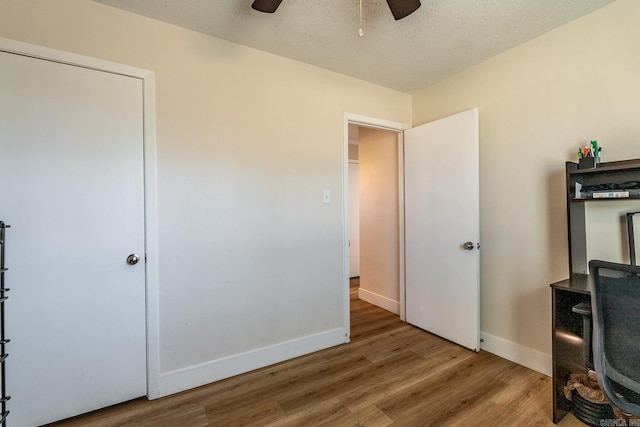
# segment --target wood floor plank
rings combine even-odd
[[[258,401],[248,399],[244,399],[236,405],[230,406],[222,406],[216,402],[215,404],[205,406],[208,423],[207,425],[235,427],[235,426],[256,425],[265,425],[280,419],[286,414],[277,402],[273,399]]]
[[[304,426],[311,425],[316,426],[339,421],[336,421],[347,417],[351,414],[349,410],[341,405],[338,398],[330,398],[315,402],[315,404],[300,408],[297,408],[279,419],[264,426],[273,427]]]
[[[371,405],[358,410],[353,412],[356,422],[351,424],[354,426],[380,427],[384,427],[392,425],[395,423],[380,410],[375,406]]]
[[[410,393],[411,388],[417,386],[432,376],[437,374],[441,369],[445,369],[453,367],[459,363],[459,359],[452,356],[451,352],[443,352],[438,353],[427,359],[423,358],[418,363],[408,364],[402,367],[400,372],[389,371],[379,375],[362,388],[364,390],[358,390],[360,393],[355,392],[344,398],[345,402],[351,410],[356,411],[363,407],[370,405],[384,406],[386,402],[404,393]],[[460,349],[452,348],[453,353]]]
[[[363,402],[358,406],[352,404],[356,400],[364,400],[372,394],[377,394],[389,386],[390,379],[396,378],[403,378],[408,379],[406,366],[414,366],[416,362],[421,362],[420,357],[410,352],[403,352],[392,359],[374,364],[369,365],[365,370],[356,373],[348,378],[333,380],[331,386],[321,390],[314,390],[314,394],[299,394],[293,402],[280,402],[286,407],[291,407],[294,402],[299,407],[323,398],[338,397],[342,405],[347,405],[350,410],[355,411],[361,410],[370,405],[369,401]]]
[[[474,357],[459,363],[398,393],[379,406],[382,411],[401,425],[413,425],[419,422],[424,426],[441,425],[455,414],[466,409],[470,405],[480,400],[486,399],[487,395],[496,392],[504,385],[497,377],[498,373],[504,368],[503,364],[496,360],[494,356],[484,352],[480,352]]]

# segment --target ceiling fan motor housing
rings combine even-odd
[[[409,15],[419,8],[421,4],[419,0],[387,0],[387,3],[395,19],[398,20],[403,18]],[[254,0],[251,7],[256,10],[267,13],[274,13],[282,2],[282,0]]]
[[[415,11],[421,6],[421,2],[418,0],[387,0],[387,3],[395,19],[395,20],[399,20],[409,15]]]
[[[259,11],[267,13],[274,13],[277,9],[282,1],[283,0],[255,0],[252,4],[252,8]]]

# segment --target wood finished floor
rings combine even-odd
[[[117,426],[190,427],[213,426],[525,426],[553,426],[551,419],[551,378],[483,351],[475,353],[401,322],[397,316],[357,299],[356,290],[352,282],[351,303],[351,342],[346,344],[154,401],[140,399],[54,424],[58,427],[96,426],[105,427]],[[559,425],[563,427],[585,426],[569,414]]]

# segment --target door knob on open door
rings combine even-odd
[[[463,249],[468,250],[473,250],[474,248],[474,244],[470,241],[463,243]]]
[[[130,265],[134,265],[138,263],[140,259],[140,258],[138,255],[134,254],[130,254],[127,258],[126,262]]]

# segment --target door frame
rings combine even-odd
[[[0,51],[105,72],[141,79],[143,86],[143,145],[144,189],[144,216],[145,272],[146,326],[147,398],[152,399],[160,397],[159,388],[160,369],[159,352],[159,292],[158,269],[158,231],[157,174],[156,118],[155,73],[151,71],[107,61],[0,37]]]
[[[351,187],[350,186],[351,182],[351,177],[350,179],[351,174],[349,169],[349,165],[356,165],[358,168],[358,176],[359,174],[359,159],[347,159],[347,174],[348,172],[347,179],[347,186]],[[349,278],[353,277],[351,274],[351,248],[353,247],[352,242],[351,236],[348,236],[349,261],[347,265],[349,272]],[[349,223],[351,223],[351,214],[354,212],[347,210],[347,218]],[[351,192],[347,196],[348,204],[347,209],[351,202]],[[358,257],[360,250],[358,241],[358,243]],[[358,267],[358,277],[360,270]],[[359,219],[358,224],[359,226]]]
[[[399,274],[400,296],[400,319],[405,321],[405,313],[404,240],[405,233],[404,222],[404,141],[403,134],[404,130],[411,128],[411,125],[352,113],[345,112],[343,122],[344,129],[343,146],[343,266],[344,294],[343,298],[344,304],[345,328],[350,335],[350,295],[349,260],[349,217],[348,204],[349,200],[348,187],[348,165],[349,161],[348,154],[349,137],[348,132],[349,124],[391,131],[398,133],[398,150],[399,220]],[[349,335],[346,340],[349,342]]]

